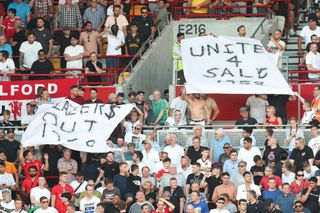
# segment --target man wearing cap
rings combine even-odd
[[[315,14],[311,14],[308,18],[308,26],[304,26],[302,29],[298,38],[298,48],[299,52],[303,52],[302,45],[302,40],[304,39],[306,45],[311,42],[311,36],[314,34],[320,37],[320,28],[318,25],[317,27],[318,20],[317,16]]]
[[[249,116],[249,112],[247,107],[241,107],[240,110],[241,119],[237,120],[235,123],[235,125],[256,125],[258,123],[257,120]]]
[[[143,157],[142,162],[144,162],[150,168],[154,168],[152,167],[160,161],[159,157],[159,153],[154,149],[153,150],[152,144],[152,140],[150,139],[146,139],[142,142],[144,145],[144,149],[142,151]]]

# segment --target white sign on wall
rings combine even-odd
[[[205,36],[182,40],[182,58],[186,83],[186,89],[187,93],[198,93],[241,94],[293,94],[291,89],[278,69],[272,58],[258,40],[247,38]]]
[[[28,126],[25,132],[22,136],[22,142],[23,146],[33,146],[47,144],[60,144],[68,148],[75,150],[93,153],[102,153],[112,150],[106,143],[107,138],[108,139],[115,128],[130,112],[133,107],[131,104],[121,105],[99,104],[90,104],[80,105],[64,98],[64,100],[54,105],[46,105],[40,106],[34,119]]]

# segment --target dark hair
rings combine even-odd
[[[67,198],[68,201],[70,201],[72,197],[71,193],[69,192],[63,192],[61,195],[61,197]]]
[[[128,93],[128,97],[135,96],[136,96],[136,93],[133,91]]]
[[[199,139],[197,140],[201,141],[201,138],[197,136],[194,136],[192,140]]]
[[[234,153],[238,154],[238,152],[234,149],[233,148],[230,152],[230,156],[233,152]]]
[[[257,198],[257,193],[253,190],[248,190],[247,193],[253,194],[251,195],[255,198]]]
[[[211,150],[207,147],[203,147],[201,151],[201,152],[203,151],[207,151]]]
[[[201,167],[201,164],[197,162],[196,162],[192,164],[194,166]]]
[[[221,197],[220,197],[216,200],[219,201],[220,200],[225,202],[225,198]]]
[[[90,91],[94,91],[97,92],[97,89],[95,88],[90,88]]]
[[[167,158],[163,159],[162,163],[163,161],[163,163],[168,162],[172,163],[171,162],[171,159],[170,158]]]
[[[122,165],[128,165],[127,162],[121,162],[119,165],[120,168]]]
[[[120,92],[117,94],[117,97],[121,97],[124,98],[125,97],[124,93]]]
[[[261,156],[259,155],[255,155],[253,159],[255,163],[261,160],[262,160]]]
[[[318,37],[316,34],[314,34],[310,36],[310,40],[312,40],[312,37],[315,37],[313,36]]]
[[[142,13],[142,10],[147,10],[148,12],[148,8],[144,6],[144,8],[143,6],[140,10]]]
[[[275,133],[274,132],[273,128],[269,127],[268,128],[267,126],[266,131],[269,136],[271,136]]]
[[[222,174],[221,172],[221,177],[226,176],[230,177],[230,174],[227,172],[223,172]]]
[[[186,35],[183,33],[177,33],[177,38],[184,36]]]
[[[131,167],[131,171],[133,172],[134,170],[139,169],[139,166],[137,164],[133,164]]]
[[[239,205],[243,202],[247,203],[247,200],[245,199],[241,199],[238,201],[238,205]]]
[[[9,55],[8,51],[4,50],[0,51],[0,53],[2,54],[2,58],[3,56],[6,60],[9,56]]]
[[[135,151],[134,154],[136,154],[140,160],[140,162],[143,158],[143,155],[141,151]]]
[[[111,182],[113,185],[113,181],[109,178],[105,178],[104,183],[106,185],[110,184]]]
[[[5,167],[6,167],[6,166],[5,162],[1,161],[0,162],[0,166]]]
[[[317,183],[317,178],[315,177],[311,177],[309,180],[309,182],[312,182]]]
[[[81,91],[85,92],[85,91],[84,87],[80,86],[77,88]]]
[[[11,114],[10,110],[4,110],[3,113],[3,115],[6,114],[10,115]]]
[[[32,35],[35,37],[36,37],[35,33],[31,31],[27,34],[27,38],[28,37]]]
[[[290,184],[286,182],[287,183],[283,183],[282,186],[282,187],[286,186],[290,186]]]
[[[16,9],[12,8],[11,8],[7,10],[9,11],[7,12],[10,12],[14,14],[15,16],[16,14]]]
[[[72,90],[76,88],[78,88],[78,86],[76,85],[72,85],[71,87],[70,85],[70,90]]]
[[[250,137],[245,137],[244,140],[245,141],[252,144],[252,138]]]
[[[121,9],[121,6],[119,5],[114,5],[113,7],[113,11],[116,7],[117,8]]]
[[[287,151],[283,149],[280,153],[280,160],[284,160],[288,159],[288,155]]]
[[[248,133],[250,133],[250,136],[252,134],[253,130],[253,128],[248,127],[244,127],[243,130],[244,131]]]
[[[39,199],[41,203],[43,200],[50,200],[45,196],[41,196],[43,197],[39,197],[41,198]]]
[[[29,172],[32,168],[33,169],[37,171],[38,171],[38,168],[37,167],[33,165],[34,166],[30,166],[28,169]]]
[[[86,27],[86,25],[91,24],[93,23],[91,21],[87,21],[84,23],[84,27]]]
[[[244,171],[243,177],[247,175],[247,174],[251,175],[251,172],[247,171],[245,173]]]
[[[23,157],[26,158],[26,156],[32,151],[30,150],[25,150],[23,153]]]
[[[240,25],[237,29],[237,32],[239,32],[241,28],[245,28],[245,26],[244,25]]]
[[[40,49],[38,52],[38,56],[40,53],[45,53],[46,55],[46,51],[44,49]]]
[[[43,20],[41,21],[45,22],[45,19],[42,17],[38,17],[36,18],[36,22],[39,20]]]

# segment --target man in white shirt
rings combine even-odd
[[[253,129],[249,127],[245,127],[244,129],[243,127],[242,135],[244,137],[240,139],[240,146],[241,148],[245,146],[242,145],[244,144],[244,140],[246,137],[250,137],[252,140],[252,146],[256,146],[256,140],[254,136],[252,135],[253,131]]]
[[[308,78],[311,79],[318,79],[320,78],[320,53],[316,50],[318,50],[318,47],[316,43],[311,43],[310,47],[310,51],[306,56],[306,64],[307,70],[314,71],[318,71],[319,73],[308,73]]]
[[[34,211],[34,213],[58,213],[58,212],[55,208],[51,207],[49,207],[49,201],[47,197],[44,196],[40,198],[40,204],[41,204],[40,208]]]
[[[21,119],[21,126],[27,126],[33,119],[35,115],[34,111],[34,107],[29,103],[27,103],[26,106],[26,113],[23,113]]]
[[[142,162],[143,162],[150,168],[154,167],[154,165],[158,163],[160,161],[159,154],[156,150],[152,148],[152,140],[150,139],[146,139],[142,142],[144,145],[144,149],[142,151],[143,157]]]
[[[64,58],[67,62],[66,64],[66,68],[70,69],[71,68],[75,68],[76,70],[69,71],[66,73],[69,73],[73,75],[73,77],[76,77],[76,75],[82,73],[81,69],[83,68],[83,61],[82,61],[84,53],[84,49],[82,45],[78,45],[78,38],[75,36],[71,36],[71,41],[70,39],[71,45],[67,47],[66,48],[64,52]]]
[[[257,194],[258,197],[259,195],[260,197],[261,193],[259,186],[255,185],[252,181],[253,178],[251,173],[250,172],[246,172],[245,171],[244,176],[245,183],[238,186],[236,200],[245,199],[247,199],[247,191],[250,190],[254,190]]]
[[[320,137],[318,133],[318,126],[316,125],[312,125],[311,129],[311,133],[312,137],[308,143],[308,145],[312,150],[315,157],[317,153],[320,148]]]
[[[36,38],[35,34],[33,32],[29,32],[27,37],[27,41],[23,42],[20,47],[19,52],[20,52],[19,57],[20,70],[23,72],[25,72],[26,68],[29,69],[30,69],[34,61],[38,60],[38,51],[42,49],[43,49],[41,44],[35,40]]]
[[[165,147],[163,151],[168,153],[168,157],[171,159],[171,163],[175,165],[177,167],[179,167],[180,163],[181,157],[185,155],[183,147],[177,144],[177,136],[174,134],[170,134],[170,141],[169,139],[170,145]]]
[[[246,170],[249,171],[250,171],[251,167],[255,165],[254,160],[254,156],[258,155],[261,156],[261,152],[260,152],[259,148],[255,147],[252,146],[252,139],[249,137],[245,137],[243,143],[244,141],[244,147],[239,149],[238,158],[239,160],[247,162],[247,165]]]
[[[280,40],[281,36],[282,33],[280,29],[275,30],[275,31],[273,36],[270,36],[268,44],[267,43],[267,48],[268,52],[269,52],[273,54],[278,54],[278,58],[279,57],[277,62],[277,66],[279,69],[280,71],[282,68],[282,58],[281,58],[285,50],[286,45],[284,41]]]
[[[267,96],[265,95],[253,95],[247,98],[246,105],[248,108],[250,112],[250,117],[251,117],[257,120],[258,123],[261,124],[263,123],[265,118],[266,118],[266,108],[269,104],[267,100]]]
[[[169,115],[172,116],[175,111],[178,110],[181,112],[181,123],[182,125],[186,125],[187,124],[186,113],[188,105],[188,104],[184,99],[184,97],[181,92],[180,96],[179,96],[172,100],[169,111]]]
[[[193,135],[188,136],[185,146],[187,149],[188,147],[193,145],[193,139],[194,137],[198,137],[202,140],[200,140],[201,144],[200,145],[204,147],[208,147],[209,149],[209,144],[208,140],[206,136],[203,132],[204,126],[200,124],[196,124],[195,126],[194,124],[193,131]]]
[[[147,135],[142,134],[142,132],[143,126],[140,124],[136,124],[138,125],[135,125],[133,132],[129,132],[125,134],[125,138],[124,138],[126,143],[128,144],[129,143],[133,143],[137,146],[135,147],[139,147],[143,140],[145,140],[146,136]]]
[[[308,25],[303,27],[298,38],[298,49],[302,54],[303,55],[302,41],[304,38],[305,44],[305,46],[309,43],[311,42],[311,36],[315,34],[316,35],[319,37],[320,37],[320,27],[318,26],[317,25],[317,18],[315,17],[309,17],[308,21]]]
[[[2,50],[1,52],[0,50],[0,74],[2,74],[5,76],[0,76],[0,80],[3,81],[10,81],[10,77],[9,77],[5,75],[15,73],[15,66],[14,62],[10,57],[9,59],[9,54],[6,50]]]
[[[83,212],[94,212],[97,204],[100,203],[100,199],[98,197],[94,196],[94,186],[88,185],[87,184],[86,189],[87,195],[83,198],[80,201],[80,210]]]
[[[10,212],[13,213],[27,213],[27,211],[23,210],[22,211],[22,207],[23,203],[22,200],[18,199],[17,198],[14,202],[14,205],[15,207],[13,211]]]

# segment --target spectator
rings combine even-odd
[[[153,99],[151,100],[152,112],[154,116],[155,120],[153,121],[153,125],[160,124],[160,125],[164,125],[167,118],[167,114],[166,109],[167,107],[165,102],[161,97],[160,98],[161,94],[159,90],[155,90],[153,93]]]
[[[54,27],[56,28],[69,29],[80,29],[82,26],[82,18],[78,4],[72,4],[72,0],[66,0],[65,3],[66,4],[60,4],[58,5],[58,9],[55,16],[54,21]]]
[[[213,203],[217,203],[216,202],[221,195],[221,194],[226,193],[229,195],[231,203],[236,201],[236,186],[229,182],[230,178],[230,177],[229,173],[225,172],[221,174],[221,176],[222,184],[215,187],[212,197],[212,199]]]
[[[30,78],[30,80],[44,80],[48,79],[55,74],[54,67],[51,61],[47,59],[47,54],[45,50],[44,49],[40,49],[38,52],[38,60],[34,61],[31,67],[31,74],[35,74],[37,75]],[[49,76],[37,76],[39,74],[45,74]]]
[[[113,0],[113,4],[112,4],[109,6],[108,7],[106,13],[107,16],[111,16],[115,13],[113,13],[113,9],[114,5],[119,5],[121,9],[121,13],[123,13],[124,5],[122,5],[120,0]]]
[[[237,166],[240,161],[238,158],[238,152],[234,149],[233,148],[230,152],[230,159],[226,160],[223,165],[223,170],[224,172],[228,172],[229,174],[233,174],[233,173],[237,168]]]
[[[281,194],[277,197],[276,204],[276,208],[281,210],[283,212],[290,212],[292,209],[293,204],[296,198],[295,195],[290,192],[290,187],[288,183],[283,183],[282,188],[282,194]]]
[[[310,46],[310,51],[306,56],[306,66],[308,70],[312,71],[316,71],[320,70],[320,54],[318,51],[318,49],[317,44],[312,42]],[[311,79],[317,79],[319,78],[319,74],[317,73],[308,73],[308,78]]]
[[[16,10],[16,16],[21,18],[22,22],[23,22],[24,26],[27,26],[28,22],[30,21],[31,15],[29,4],[27,2],[20,0],[15,0],[9,4],[8,9],[9,11],[12,8]]]
[[[208,13],[208,7],[207,7],[210,3],[210,1],[206,0],[196,1],[198,0],[188,0],[188,6],[194,7],[191,10],[192,13],[200,14],[204,14]]]
[[[275,30],[274,35],[272,35],[269,37],[269,41],[267,45],[267,51],[273,54],[278,54],[279,58],[278,56],[277,66],[280,71],[282,70],[282,57],[285,50],[286,45],[284,41],[280,40],[281,39],[281,35],[282,33],[280,29],[276,29],[278,30]],[[267,9],[265,8],[260,8],[263,9]]]
[[[296,200],[294,203],[294,207],[293,205],[294,210],[292,210],[296,213],[311,213],[311,212],[308,208],[304,208],[303,204],[301,200]]]
[[[253,174],[254,184],[259,185],[259,184],[261,180],[264,175],[265,167],[262,160],[261,156],[257,155],[253,157],[253,159],[255,163],[255,165],[251,167],[250,172]]]
[[[173,192],[171,193],[170,194],[170,201],[175,207],[173,213],[181,213],[184,208],[184,204],[185,198],[182,187],[178,185],[177,179],[174,177],[170,178],[170,182],[169,186],[164,187],[164,191],[167,192]]]
[[[271,178],[275,179],[276,183],[276,188],[277,188],[281,189],[282,185],[282,182],[280,177],[275,175],[274,174],[274,169],[272,167],[268,166],[265,167],[265,173],[264,171],[265,175],[261,180],[259,184],[260,186],[261,191],[268,190],[269,188],[268,182],[270,178]]]
[[[208,213],[220,213],[218,212],[225,213],[229,213],[230,211],[226,209],[225,208],[225,199],[222,197],[218,198],[218,199],[216,203],[217,207],[218,208],[210,210],[210,212]]]
[[[126,18],[122,13],[121,15],[121,6],[119,5],[114,5],[113,8],[113,15],[108,16],[105,23],[105,29],[104,31],[110,30],[113,25],[117,25],[118,26],[118,30],[122,31],[125,34],[123,35],[127,35],[127,27],[129,24]]]
[[[309,187],[302,190],[301,197],[301,201],[303,202],[304,206],[308,208],[312,213],[316,213],[320,211],[319,200],[320,190],[317,186],[317,178],[313,177],[309,179],[310,183]]]
[[[10,81],[10,77],[6,75],[14,74],[15,72],[15,66],[14,62],[9,56],[8,52],[5,50],[1,50],[0,53],[0,74],[4,75],[0,77],[0,80],[3,81]]]
[[[285,161],[287,162],[283,163],[282,168],[282,182],[285,183],[291,184],[294,180],[296,175],[292,172],[292,165],[289,161]]]
[[[17,33],[16,28],[15,26],[17,22],[22,21],[21,18],[16,16],[16,9],[12,8],[8,10],[7,17],[5,17],[1,24],[1,29],[2,27],[5,31],[5,37],[9,42],[13,36],[14,38],[15,33]]]
[[[159,198],[159,201],[157,203],[157,208],[150,213],[154,213],[169,212],[173,212],[175,208],[175,207],[172,203],[163,198]]]
[[[164,189],[165,187],[170,186],[171,182],[170,183],[171,178],[175,178],[177,182],[177,184],[183,188],[185,187],[186,181],[185,177],[181,173],[177,173],[177,167],[173,164],[171,164],[169,168],[169,174],[165,174],[161,180],[161,182],[159,184],[159,194],[160,196],[163,195]]]
[[[276,188],[276,180],[273,178],[269,178],[268,183],[268,189],[267,189],[262,192],[262,196],[263,200],[272,199],[273,202],[276,202],[277,197],[282,194],[280,190]]]
[[[224,133],[222,129],[217,129],[214,134],[214,137],[212,141],[211,142],[210,153],[210,157],[212,160],[212,162],[218,162],[220,155],[224,153],[224,152],[223,148],[226,143],[229,143],[230,145],[230,138],[226,135],[224,135]]]
[[[309,17],[308,20],[308,25],[303,27],[298,38],[298,51],[301,52],[302,52],[302,43],[303,39],[306,45],[312,40],[310,40],[312,35],[317,35],[317,37],[320,37],[320,27],[318,26],[317,25],[317,20],[313,17]]]
[[[99,4],[98,4],[97,0],[92,0],[88,2],[90,6],[88,7],[87,8],[84,13],[83,18],[84,23],[91,22],[92,24],[92,28],[96,30],[99,30],[102,26],[105,20],[105,11],[103,7]]]
[[[63,154],[63,158],[60,158],[58,161],[57,168],[58,166],[59,173],[64,172],[68,174],[68,178],[67,182],[70,184],[71,182],[75,180],[75,176],[73,176],[77,173],[78,167],[77,162],[73,159],[71,159],[71,157],[72,151],[69,149],[64,149]]]
[[[7,40],[6,39],[5,35],[0,35],[0,51],[7,51],[10,57],[12,57],[12,48],[9,43],[6,43]]]
[[[247,162],[247,171],[250,171],[251,167],[255,165],[254,160],[253,160],[256,155],[261,156],[261,152],[260,152],[259,148],[255,147],[253,147],[252,143],[252,138],[250,137],[245,137],[243,141],[244,147],[242,148],[240,148],[238,155],[238,159],[243,161]]]
[[[167,2],[166,0],[159,0],[158,2],[158,6],[155,11],[156,21],[158,28],[159,26],[160,31],[162,31],[165,26],[168,25],[168,21],[169,19],[168,17]]]
[[[59,55],[62,56],[64,55],[65,48],[71,45],[71,32],[69,28],[64,28],[62,32],[61,31],[57,32],[55,36],[55,40],[56,40],[59,46]],[[66,62],[63,56],[60,60],[60,67],[62,68],[66,68]]]
[[[135,55],[140,49],[142,45],[143,44],[140,36],[138,32],[138,26],[134,23],[133,22],[130,26],[130,32],[129,30],[127,37],[126,35],[125,48],[125,53],[128,55]]]
[[[100,199],[95,196],[94,195],[94,186],[91,186],[87,185],[86,188],[87,195],[83,198],[80,201],[80,210],[84,212],[93,211],[95,211],[96,207],[97,204],[100,203]]]
[[[282,124],[282,120],[281,118],[276,116],[276,111],[274,106],[268,106],[267,109],[267,116],[264,122],[264,125],[270,126],[276,128],[282,128],[283,122]]]
[[[141,207],[144,205],[148,205],[150,210],[154,210],[154,208],[152,204],[147,201],[146,201],[144,193],[142,191],[138,191],[136,194],[136,202],[132,204],[129,210],[129,213],[140,213],[141,211]]]
[[[289,144],[289,148],[288,150],[290,154],[294,148],[295,144],[295,139],[299,137],[304,138],[304,134],[302,130],[298,126],[298,124],[295,118],[293,117],[292,117],[289,122],[290,126],[290,129],[287,130],[286,135],[286,144]]]
[[[15,134],[14,129],[7,129],[7,140],[3,142],[3,144],[5,148],[7,160],[10,162],[17,162],[18,158],[17,160],[18,155],[20,152],[20,147],[21,145],[19,141],[15,140]]]
[[[249,115],[248,108],[246,107],[241,107],[240,110],[241,119],[237,120],[235,123],[235,125],[253,125],[257,124],[257,120],[253,118],[249,117]]]
[[[308,188],[310,183],[309,181],[304,179],[304,175],[303,170],[297,170],[296,175],[296,179],[290,184],[290,188],[291,192],[297,196],[300,196],[303,189],[304,189]]]
[[[246,29],[244,25],[240,25],[237,29],[238,35],[238,37],[243,38],[247,37],[246,36]]]
[[[27,103],[26,106],[26,113],[23,113],[21,119],[21,126],[27,126],[33,119],[35,115],[34,108],[34,106],[29,103]]]
[[[40,199],[40,204],[41,202],[40,208],[34,211],[34,213],[58,213],[57,209],[53,207],[50,207],[49,204],[49,199],[47,197],[43,196]]]
[[[133,132],[128,132],[125,136],[125,142],[129,143],[133,143],[137,146],[135,147],[139,147],[145,139],[147,137],[143,134],[142,133],[142,128],[143,128],[141,124],[136,124],[138,125],[135,125]]]
[[[23,42],[22,43],[19,50],[20,53],[19,56],[20,72],[27,74],[31,72],[26,70],[29,69],[30,69],[35,61],[38,60],[38,54],[39,50],[43,49],[41,43],[35,40],[36,38],[35,34],[33,32],[29,32],[27,36],[27,41]]]
[[[51,206],[52,206],[58,209],[63,205],[61,198],[62,193],[69,192],[71,195],[72,196],[74,195],[74,191],[72,187],[71,186],[67,184],[68,176],[69,175],[65,172],[61,172],[59,175],[59,184],[54,186],[52,189],[51,194]],[[43,203],[43,198],[40,198],[40,201],[42,205]]]
[[[319,129],[318,125],[312,125],[311,128],[311,135],[312,137],[308,143],[308,146],[312,149],[314,156],[316,156],[318,149],[319,151],[320,143],[320,137],[318,133],[318,129]]]
[[[247,198],[247,194],[248,190],[254,190],[259,198],[260,194],[261,195],[260,189],[258,185],[254,184],[252,181],[252,175],[251,173],[246,171],[243,175],[245,182],[244,184],[239,185],[237,189],[237,193],[236,200],[246,199]]]
[[[16,183],[12,175],[6,172],[6,166],[5,162],[0,162],[0,183],[2,186],[0,190],[0,192],[1,192],[6,189],[13,190],[16,188]]]
[[[204,127],[200,124],[196,124],[195,126],[194,124],[193,131],[193,135],[191,135],[187,138],[186,147],[192,146],[193,142],[193,138],[196,137],[198,137],[200,140],[200,145],[203,147],[209,147],[208,140],[205,134],[203,134],[203,129]]]
[[[93,26],[91,21],[87,21],[84,25],[84,30],[80,35],[80,39],[79,44],[84,46],[84,54],[87,55],[91,54],[93,52],[97,53],[100,52],[102,47],[101,42],[99,38],[99,34],[98,31],[94,31],[92,28]],[[92,0],[94,1],[96,0]]]
[[[115,187],[117,187],[119,189],[121,197],[121,199],[125,200],[126,195],[127,191],[128,183],[127,184],[129,175],[128,170],[128,166],[126,162],[124,162],[119,164],[119,171],[115,176],[114,174],[113,180]]]
[[[237,187],[240,185],[245,183],[244,174],[246,171],[247,163],[244,161],[240,161],[238,164],[238,169],[235,169],[231,175],[230,177],[230,181]]]
[[[13,55],[17,56],[18,54],[19,56],[19,50],[21,45],[25,40],[26,42],[26,38],[25,31],[23,29],[22,23],[21,21],[17,21],[14,26],[16,30],[16,32],[13,36],[11,40],[11,46],[13,51]],[[19,60],[19,58],[15,57],[17,58],[13,58],[13,59],[15,63],[16,67],[20,67]]]
[[[243,136],[240,140],[240,147],[243,148],[244,146],[244,139],[247,138],[251,138],[252,144],[252,146],[256,146],[256,140],[252,133],[253,133],[253,128],[249,127],[244,127],[242,132],[242,136]]]
[[[201,213],[205,213],[209,212],[208,206],[206,202],[201,200],[200,199],[200,192],[192,192],[191,195],[191,200],[188,204],[187,202],[186,205],[191,205],[195,208],[193,209],[197,209],[197,211]]]
[[[266,118],[266,108],[269,104],[265,95],[253,95],[247,98],[246,105],[250,111],[250,117],[256,119],[259,124],[261,124],[263,123],[265,118]]]
[[[296,171],[301,170],[303,170],[303,165],[301,164],[305,161],[309,162],[310,165],[313,165],[314,157],[312,149],[306,145],[305,146],[305,141],[303,138],[299,137],[298,137],[295,142],[295,147],[292,152],[290,156],[290,160],[291,164],[295,166],[296,170]]]
[[[34,208],[34,206],[39,206],[41,205],[40,198],[43,196],[47,197],[49,200],[51,196],[51,192],[46,188],[46,181],[45,177],[41,176],[39,176],[38,179],[36,186],[38,183],[38,186],[34,187],[31,188],[30,194],[30,198],[31,204]]]
[[[13,175],[17,186],[18,184],[19,186],[18,182],[19,184],[19,179],[16,166],[11,162],[7,161],[6,155],[4,150],[2,149],[0,149],[0,161],[4,162],[6,166],[5,171],[7,173]]]
[[[292,96],[286,95],[268,95],[268,99],[269,106],[273,106],[275,109],[275,116],[280,117],[283,125],[287,124],[287,115],[286,108],[288,101],[295,101],[296,99],[296,98],[293,94]],[[268,109],[267,110],[268,112]]]
[[[29,167],[34,166],[38,167],[37,168],[37,177],[39,177],[42,171],[42,170],[47,171],[49,166],[48,159],[48,154],[44,154],[43,157],[45,161],[44,165],[40,160],[35,159],[35,157],[32,151],[33,150],[28,149],[23,152],[19,152],[20,154],[19,158],[20,162],[20,164],[26,176],[26,178],[29,178],[29,172],[28,174]]]
[[[140,10],[141,12],[141,16],[136,17],[133,21],[133,23],[137,24],[138,28],[139,36],[140,34],[143,43],[149,39],[149,37],[151,42],[152,42],[154,38],[155,28],[154,22],[150,16],[148,16],[148,10],[146,7],[142,7]]]
[[[92,104],[97,103],[103,103],[102,100],[101,100],[97,98],[98,94],[98,92],[96,88],[90,88],[90,99],[86,100],[85,104],[86,102],[87,104],[90,103]],[[99,63],[101,64],[100,61]],[[98,62],[97,63],[98,65]]]
[[[282,152],[285,152],[285,150],[279,146],[277,140],[274,138],[270,138],[268,141],[268,146],[265,150],[263,155],[263,159],[266,165],[269,166],[275,167],[278,162],[280,162],[280,156]]]
[[[86,74],[101,74],[103,72],[102,67],[103,67],[101,62],[98,61],[97,57],[97,53],[95,52],[91,52],[90,55],[90,60],[86,62],[85,66],[85,70],[84,70]],[[101,82],[101,76],[88,76],[88,82]]]
[[[181,157],[184,156],[184,150],[181,146],[177,144],[177,136],[173,134],[170,134],[170,145],[165,147],[163,151],[168,153],[168,155],[171,160],[172,164],[179,166]]]
[[[311,177],[315,177],[315,174],[317,170],[318,170],[320,169],[316,166],[308,164],[310,163],[306,161],[304,161],[303,163],[303,167],[304,171],[303,169],[305,179],[307,179],[307,180],[311,178]]]
[[[52,0],[40,1],[42,0],[31,0],[29,3],[30,9],[32,9],[32,12],[35,17],[42,17],[46,20],[48,21],[49,20],[53,17],[53,12],[54,10]]]
[[[36,23],[37,27],[36,28],[31,30],[35,35],[36,36],[36,40],[40,43],[48,57],[50,57],[53,45],[53,35],[52,35],[50,30],[45,28],[45,19],[41,17],[39,17],[36,19]]]
[[[192,166],[192,174],[189,174],[186,181],[185,192],[185,194],[189,194],[193,191],[191,186],[195,183],[198,183],[199,185],[200,192],[204,192],[204,189],[202,188],[200,188],[201,187],[200,184],[201,180],[204,178],[204,174],[200,172],[200,164],[198,163],[193,163]]]
[[[250,213],[263,212],[264,210],[264,206],[262,202],[263,201],[258,200],[257,197],[258,199],[256,192],[253,190],[249,190],[247,193],[248,206],[247,207],[247,212]]]
[[[220,112],[219,108],[214,99],[207,95],[202,95],[204,100],[205,100],[205,107],[206,117],[207,119],[206,124],[208,124],[210,125],[217,117]],[[213,112],[214,110],[214,114]]]
[[[177,173],[181,173],[184,177],[186,180],[188,176],[188,175],[192,173],[192,168],[190,164],[190,160],[188,156],[182,156],[180,162],[179,168],[179,172]]]
[[[230,144],[229,143],[225,143],[227,144],[224,144],[223,149],[224,149],[224,153],[221,154],[219,158],[219,161],[218,161],[221,165],[225,165],[224,164],[226,160],[230,159],[230,156],[232,148]]]
[[[84,54],[84,50],[83,46],[78,44],[78,39],[76,36],[72,35],[71,38],[71,45],[67,47],[66,48],[64,52],[64,58],[66,61],[66,68],[69,70],[65,73],[68,74],[72,74],[72,77],[78,77],[76,76],[82,73],[83,63],[82,59],[83,59]],[[76,70],[71,70],[74,69]],[[71,0],[67,0],[69,1]]]
[[[23,203],[21,199],[17,198],[16,200],[15,198],[14,205],[15,207],[13,211],[11,212],[14,213],[27,213],[27,211],[23,210],[22,207]]]
[[[247,211],[247,206],[248,204],[246,199],[240,199],[238,202],[238,208],[239,212],[238,210],[237,213],[246,213]]]
[[[10,116],[11,112],[8,110],[4,110],[3,115],[3,120],[0,121],[0,126],[5,127],[15,126],[13,124],[13,123],[10,122]]]
[[[177,40],[174,45],[173,47],[172,54],[174,62],[174,71],[178,73],[175,74],[177,75],[176,78],[177,84],[182,85],[186,82],[183,71],[182,59],[181,48],[181,42],[184,38],[185,37],[184,33],[178,33],[177,36]],[[180,95],[182,95],[181,93]]]
[[[191,162],[191,164],[193,164],[198,161],[197,160],[201,158],[201,154],[202,150],[204,147],[200,146],[201,140],[198,136],[194,136],[193,139],[192,145],[193,143],[193,145],[188,147],[186,155],[187,156],[190,158]]]

